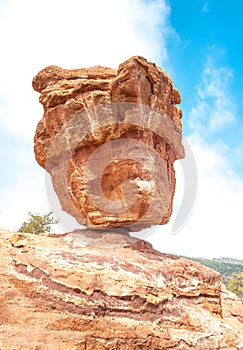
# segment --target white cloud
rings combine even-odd
[[[88,1],[72,0],[68,1],[62,0],[43,1],[22,0],[24,1],[10,0],[0,17],[1,47],[1,61],[0,70],[1,80],[0,95],[7,103],[7,108],[1,119],[10,130],[25,136],[33,135],[36,125],[42,114],[42,107],[38,103],[38,94],[34,92],[31,86],[32,77],[41,69],[48,65],[54,64],[66,68],[77,68],[96,65],[103,65],[117,68],[118,64],[134,55],[141,55],[152,61],[160,61],[164,62],[167,58],[167,52],[165,43],[167,23],[169,9],[164,0],[159,0],[150,2],[130,0],[92,0]],[[164,27],[165,33],[159,30],[160,26]]]
[[[50,209],[47,204],[45,192],[44,173],[40,170],[35,170],[34,167],[31,170],[31,174],[26,173],[26,178],[21,178],[21,185],[17,184],[14,186],[2,188],[0,190],[1,195],[0,200],[0,226],[7,228],[11,230],[16,230],[20,227],[22,223],[27,217],[28,211],[39,213],[47,213]]]
[[[194,130],[200,130],[204,135],[208,133],[217,131],[229,125],[235,121],[235,105],[230,90],[229,82],[233,75],[232,69],[225,67],[217,67],[217,66],[213,58],[213,53],[211,52],[207,59],[205,66],[202,72],[200,83],[197,85],[195,93],[195,107],[192,108],[189,118],[189,125]]]
[[[188,139],[197,163],[198,173],[198,190],[196,203],[192,215],[181,231],[175,235],[170,235],[170,231],[173,223],[174,214],[169,225],[158,229],[149,239],[157,249],[167,252],[172,253],[182,254],[190,256],[213,257],[220,257],[224,256],[242,258],[242,231],[241,233],[242,221],[243,181],[232,169],[226,157],[220,154],[220,145],[208,145],[200,136],[193,134]],[[180,178],[180,174],[177,170],[177,178],[179,175],[179,183],[185,181]],[[181,195],[175,199],[177,207],[178,205],[178,200],[181,201]]]

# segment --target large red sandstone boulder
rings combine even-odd
[[[243,306],[237,297],[223,288],[218,273],[195,262],[155,251],[149,243],[119,233],[88,231],[83,230],[61,236],[55,235],[37,235],[21,233],[17,234],[7,233],[0,235],[1,262],[0,267],[0,350],[139,350],[164,350],[168,349],[183,350],[242,350],[243,338]]]
[[[175,187],[174,161],[184,156],[184,151],[181,142],[181,111],[176,105],[180,103],[180,94],[173,86],[172,80],[162,69],[140,57],[133,57],[120,65],[117,71],[99,66],[73,70],[67,70],[54,66],[47,67],[37,74],[33,80],[33,88],[41,93],[40,100],[44,108],[44,115],[37,127],[35,138],[35,153],[37,162],[51,174],[54,187],[63,209],[76,218],[78,222],[93,229],[129,226],[132,231],[153,225],[168,223],[172,210],[172,204]]]

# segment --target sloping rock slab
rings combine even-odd
[[[9,350],[84,349],[88,350],[187,349],[218,349],[237,350],[241,349],[243,330],[242,316],[243,312],[242,305],[236,297],[224,290],[218,273],[195,262],[182,258],[161,253],[153,249],[150,244],[124,234],[84,230],[62,235],[37,235],[20,233],[16,234],[8,233],[0,235],[1,260],[0,271],[0,350]]]

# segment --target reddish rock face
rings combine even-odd
[[[5,233],[0,235],[1,258],[0,271],[0,350],[64,350],[68,349],[93,350],[154,350],[158,349],[233,350],[240,350],[243,343],[243,306],[237,297],[223,288],[218,273],[195,262],[155,251],[149,243],[121,234],[110,232],[99,232],[84,230],[61,236]]]
[[[181,111],[176,105],[180,103],[180,94],[173,86],[172,81],[162,69],[140,57],[133,57],[120,65],[117,71],[110,68],[96,67],[74,70],[67,70],[52,66],[43,69],[33,80],[33,88],[40,93],[40,101],[44,107],[43,119],[38,124],[35,137],[35,153],[37,162],[51,174],[54,187],[63,209],[76,218],[79,223],[94,229],[128,226],[132,232],[152,225],[168,223],[172,210],[172,204],[175,187],[174,161],[184,156],[184,151],[181,142]]]

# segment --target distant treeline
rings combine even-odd
[[[233,274],[237,274],[241,272],[243,272],[243,260],[241,260],[230,258],[218,258],[210,259],[186,257],[186,258],[200,263],[205,266],[213,269],[219,272],[222,278],[223,283],[226,285]]]

